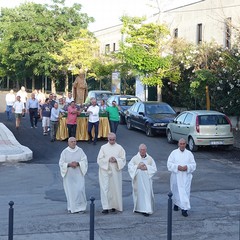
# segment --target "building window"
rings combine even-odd
[[[230,17],[226,19],[225,22],[225,47],[230,49],[231,47],[231,19]]]
[[[116,43],[113,43],[113,52],[117,51],[116,50]]]
[[[105,54],[109,53],[110,51],[110,44],[106,44],[105,47]]]
[[[202,42],[202,24],[198,24],[197,27],[197,44],[201,44]]]
[[[174,31],[174,38],[178,38],[178,28],[175,28]]]

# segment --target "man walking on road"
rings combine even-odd
[[[136,212],[141,213],[145,216],[148,216],[153,213],[154,205],[154,196],[152,184],[152,179],[157,170],[155,162],[151,156],[147,154],[147,148],[145,144],[140,144],[138,154],[133,157],[128,164],[128,171],[132,180],[133,195],[134,207],[133,211]]]
[[[9,93],[7,93],[5,98],[6,104],[6,108],[7,120],[12,120],[12,109],[13,105],[16,100],[16,98],[14,94],[14,91],[11,89]]]
[[[77,118],[80,114],[80,111],[78,111],[77,107],[74,101],[72,101],[68,107],[67,111],[68,113],[67,118],[67,122],[66,120],[67,124],[68,132],[69,137],[76,137],[77,123]]]
[[[86,210],[87,204],[85,190],[85,181],[84,177],[87,171],[88,167],[88,163],[86,155],[81,148],[76,145],[76,138],[70,137],[68,140],[68,147],[63,150],[60,157],[59,163],[61,175],[63,178],[63,185],[67,200],[67,209],[69,213],[74,213],[83,212]]]
[[[50,122],[51,110],[51,106],[49,102],[49,98],[46,98],[44,105],[43,103],[40,110],[40,117],[42,120],[43,134],[45,137],[48,133],[48,128],[50,128]]]
[[[97,106],[97,102],[95,98],[91,99],[91,104],[87,110],[87,114],[89,114],[88,124],[88,128],[89,142],[90,144],[92,141],[92,129],[94,126],[94,131],[95,135],[94,137],[93,144],[96,145],[98,136],[99,126],[99,109],[100,111],[98,104]]]
[[[21,119],[23,115],[25,112],[25,107],[23,102],[21,102],[21,98],[20,95],[17,95],[17,99],[14,104],[13,106],[13,110],[15,113],[16,125],[16,129],[18,130],[20,125]]]
[[[120,118],[119,111],[119,107],[117,105],[116,101],[112,101],[112,106],[108,106],[106,109],[107,113],[108,111],[109,117],[109,121],[111,132],[115,133],[116,134],[119,123]]]
[[[173,194],[174,211],[178,211],[180,206],[182,210],[182,215],[185,217],[189,216],[187,212],[190,208],[190,191],[192,178],[192,174],[196,168],[196,163],[193,155],[190,151],[186,149],[186,142],[183,138],[178,141],[178,149],[172,151],[168,158],[167,165],[168,170],[171,172],[170,184],[171,190]]]
[[[65,112],[65,111],[59,108],[58,107],[58,103],[56,102],[55,101],[53,109],[52,107],[51,109],[50,120],[50,132],[51,142],[54,142],[56,140],[56,136],[59,124],[59,117],[61,112]]]
[[[31,98],[27,101],[26,106],[27,110],[29,113],[30,118],[31,128],[37,128],[38,116],[39,111],[40,109],[38,100],[35,98],[35,94],[33,92],[31,95]]]
[[[21,101],[22,102],[24,103],[24,107],[26,110],[26,104],[28,97],[26,90],[24,86],[21,86],[21,88],[17,93],[17,97],[19,94]],[[23,115],[22,117],[25,117],[25,111]]]
[[[100,149],[97,159],[97,162],[99,166],[99,182],[100,186],[101,202],[103,210],[102,213],[105,214],[109,213],[109,209],[112,212],[119,211],[123,211],[122,196],[122,170],[126,163],[126,157],[125,151],[122,146],[116,143],[116,135],[113,133],[108,133],[108,143],[103,145]]]

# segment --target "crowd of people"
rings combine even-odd
[[[99,176],[100,196],[102,208],[102,213],[106,214],[123,211],[122,184],[122,171],[126,164],[126,153],[123,147],[116,142],[116,134],[111,132],[108,135],[108,143],[101,146],[97,158],[97,163],[99,167]],[[68,147],[63,150],[60,156],[59,164],[61,174],[63,178],[63,185],[67,201],[67,209],[69,213],[85,212],[87,205],[84,176],[86,175],[88,168],[88,162],[87,157],[83,150],[77,146],[76,138],[70,137],[68,140]],[[147,152],[147,146],[140,143],[138,153],[128,162],[128,172],[132,180],[133,212],[142,214],[147,217],[154,212],[153,176],[157,173],[157,168],[154,160]],[[181,208],[183,217],[187,217],[190,206],[190,191],[192,175],[196,168],[196,163],[192,153],[186,149],[186,143],[184,139],[180,139],[178,145],[179,147],[170,154],[167,164],[168,169],[171,173],[171,177],[170,184],[173,195],[174,210],[177,211]]]
[[[59,125],[59,120],[62,116],[66,116],[67,129],[68,133],[68,138],[72,137],[76,137],[77,125],[77,118],[83,111],[88,118],[88,128],[87,130],[89,138],[89,143],[96,145],[98,137],[99,127],[99,114],[106,113],[108,116],[111,132],[116,133],[120,117],[119,116],[118,108],[115,102],[113,100],[112,106],[107,107],[103,99],[99,107],[95,98],[90,99],[90,104],[77,104],[70,91],[65,98],[65,96],[58,98],[57,94],[51,92],[48,96],[40,90],[34,90],[31,94],[29,99],[24,86],[22,86],[20,90],[15,95],[12,89],[6,95],[6,110],[7,120],[11,121],[13,117],[12,113],[15,113],[16,124],[16,128],[19,129],[22,117],[25,117],[25,113],[29,114],[30,124],[30,128],[37,128],[40,119],[42,122],[43,134],[45,136],[49,135],[50,130],[50,141],[53,142],[56,140],[56,135]],[[91,134],[94,127],[94,136]]]

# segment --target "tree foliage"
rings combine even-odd
[[[153,23],[144,23],[144,18],[133,17],[123,16],[121,20],[122,20],[123,24],[122,32],[125,36],[124,42],[121,46],[119,55],[123,62],[128,65],[129,69],[135,71],[139,75],[140,75],[143,83],[150,86],[163,86],[163,78],[174,78],[175,80],[179,79],[179,74],[178,67],[173,67],[172,56],[166,51],[168,50],[165,46],[166,40],[169,33],[168,29],[165,25],[161,25]]]
[[[2,10],[0,32],[1,41],[0,44],[0,57],[2,65],[2,74],[19,78],[43,75],[53,77],[59,74],[59,65],[63,65],[69,61],[54,57],[61,55],[66,43],[75,40],[81,36],[81,29],[86,30],[89,23],[93,21],[93,19],[89,17],[85,13],[81,13],[81,4],[75,4],[71,7],[65,7],[63,1],[54,0],[52,4],[46,5],[31,3],[22,4],[18,7],[12,9],[4,8]]]
[[[179,40],[173,45],[174,53],[174,61],[180,66],[181,72],[181,80],[175,85],[174,98],[172,98],[170,103],[179,103],[183,106],[193,109],[206,109],[206,86],[208,86],[211,104],[211,109],[220,111],[230,115],[235,114],[240,114],[240,104],[239,100],[240,90],[240,71],[239,67],[240,59],[240,54],[238,46],[234,45],[232,49],[225,49],[214,43],[204,43],[197,46]],[[168,88],[168,92],[172,90]]]

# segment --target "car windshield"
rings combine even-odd
[[[98,101],[102,100],[102,99],[106,101],[111,95],[111,93],[96,93],[96,100]]]
[[[223,115],[202,115],[200,116],[199,117],[199,125],[224,125],[229,124],[225,116]]]
[[[148,105],[146,106],[146,110],[147,114],[175,114],[174,110],[169,106],[167,105],[162,105],[158,104],[160,105]]]
[[[134,103],[139,101],[139,99],[137,98],[120,98],[119,105],[122,106],[132,106]]]

